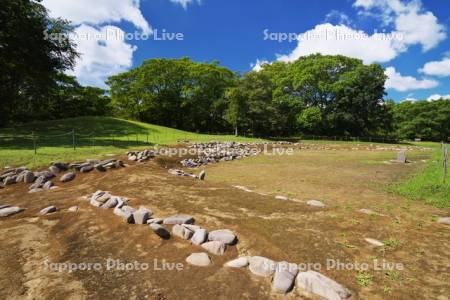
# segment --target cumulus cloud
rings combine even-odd
[[[385,24],[390,24],[392,30],[384,32],[367,33],[349,26],[350,21],[344,22],[342,18],[336,25],[330,23],[318,24],[313,28],[299,35],[297,46],[292,52],[284,55],[276,55],[279,61],[292,61],[309,54],[318,53],[333,55],[339,54],[361,59],[366,63],[381,63],[390,61],[413,45],[421,45],[423,51],[428,51],[446,38],[446,28],[440,24],[432,12],[424,10],[420,1],[411,1],[407,3],[397,0],[358,0],[353,4],[359,13],[364,13],[371,16],[379,16]],[[336,16],[337,12],[331,12],[329,16]]]
[[[427,62],[423,67],[419,69],[419,72],[429,75],[438,76],[450,76],[450,56],[439,61],[435,61]]]
[[[427,99],[427,101],[433,101],[443,99],[450,99],[450,94],[446,95],[434,94],[432,95],[430,95]]]
[[[180,5],[185,9],[187,9],[187,6],[192,3],[196,2],[200,4],[201,2],[201,0],[169,0],[172,2]]]
[[[437,81],[429,79],[417,79],[411,76],[404,76],[397,72],[395,68],[391,66],[385,69],[385,75],[389,78],[386,80],[385,87],[387,89],[393,89],[402,92],[413,90],[433,88],[439,84]]]
[[[81,55],[76,64],[73,73],[79,80],[82,84],[98,86],[105,88],[104,80],[109,76],[125,71],[132,66],[132,61],[133,53],[136,49],[136,47],[126,43],[123,38],[124,33],[119,27],[113,26],[104,26],[99,29],[83,24],[75,29],[75,33],[78,37],[77,42],[77,49]],[[113,34],[116,36],[112,39]]]
[[[256,63],[251,63],[250,66],[251,67],[253,71],[259,72],[262,68],[262,67],[264,64],[268,64],[271,63],[267,60],[261,60],[257,59]]]
[[[76,25],[84,23],[94,25],[126,21],[130,22],[147,34],[151,34],[151,28],[150,26],[143,16],[140,10],[140,0],[78,0],[74,1],[70,0],[43,0],[43,5],[48,8],[52,17],[62,17],[71,21]]]

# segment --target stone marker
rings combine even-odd
[[[207,253],[201,252],[203,253],[193,253],[186,258],[186,262],[190,264],[195,266],[199,266],[203,267],[207,266],[211,264],[211,260]]]
[[[206,173],[203,169],[199,174],[198,177],[200,180],[204,180],[206,175]]]
[[[307,204],[308,205],[318,207],[325,207],[325,204],[320,201],[316,200],[310,200],[306,202]]]
[[[11,207],[7,207],[0,209],[0,217],[5,217],[13,215],[21,212],[25,210],[25,209],[15,206]]]
[[[441,217],[437,220],[438,223],[449,224],[450,226],[450,217]]]
[[[62,176],[61,175],[60,181],[63,182],[67,182],[71,181],[76,177],[75,173],[71,172],[70,172],[68,173],[67,173]]]
[[[226,244],[231,245],[235,243],[236,241],[236,236],[231,230],[225,229],[220,229],[222,230],[217,230],[210,232],[208,236],[208,240],[213,241],[221,241]]]
[[[207,239],[208,234],[206,230],[204,229],[196,229],[191,239],[191,242],[195,245],[200,245],[206,241]]]
[[[48,207],[47,207],[41,210],[40,213],[41,215],[45,215],[51,213],[53,213],[57,211],[57,208],[54,206],[50,206]]]
[[[225,252],[226,248],[226,244],[220,241],[211,241],[201,244],[201,248],[202,247],[209,252],[215,255],[223,255]]]
[[[165,228],[159,224],[155,223],[153,223],[149,225],[150,229],[151,229],[159,236],[164,239],[169,239],[170,237],[170,232]]]
[[[320,296],[327,299],[334,299],[339,300],[348,298],[351,294],[347,289],[338,283],[331,279],[315,271],[310,270],[306,272],[302,272],[297,275],[296,282],[296,286],[301,292],[305,292],[311,294]]]
[[[194,224],[195,220],[192,216],[186,215],[173,215],[175,216],[171,216],[164,219],[163,223],[172,225],[175,224]]]
[[[385,245],[380,241],[375,239],[369,238],[365,238],[365,241],[372,245],[376,247],[379,247]]]
[[[78,212],[79,208],[78,206],[73,206],[67,209],[69,210],[67,211],[72,212]]]
[[[244,256],[233,260],[229,261],[224,264],[225,267],[238,268],[240,268],[248,266],[249,262],[248,257]]]
[[[153,213],[152,211],[144,207],[140,207],[139,209],[133,212],[133,216],[135,224],[146,224],[147,222],[147,221]]]
[[[192,237],[193,233],[194,232],[185,227],[178,224],[175,224],[172,229],[172,231],[173,235],[177,236],[186,240],[188,240]]]
[[[397,161],[402,163],[406,163],[407,162],[406,153],[405,151],[400,151],[399,153],[398,151],[397,157]]]
[[[286,293],[291,290],[294,285],[296,276],[298,272],[298,268],[296,264],[290,263],[283,261],[277,264],[273,280],[272,290],[277,293]]]
[[[254,274],[258,276],[267,277],[269,277],[275,272],[276,264],[275,262],[267,258],[259,256],[253,256],[249,258],[249,270]]]

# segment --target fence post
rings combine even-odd
[[[35,135],[33,130],[32,135],[33,143],[34,153],[36,156],[37,152],[36,141]]]
[[[76,150],[75,137],[75,129],[72,130],[72,136],[73,148],[74,152]]]
[[[448,153],[448,144],[443,142],[442,144],[443,148],[443,182],[445,185],[446,181],[447,173]]]
[[[146,142],[148,145],[149,141],[148,136],[149,138],[148,132],[146,132]]]

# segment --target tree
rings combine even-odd
[[[15,0],[13,1],[3,1],[0,11],[0,97],[0,126],[15,121],[26,121],[31,118],[35,119],[48,116],[47,105],[48,96],[52,94],[57,85],[58,74],[73,67],[77,56],[73,42],[67,36],[73,29],[67,21],[60,19],[52,19],[48,17],[47,11],[39,2],[28,0]],[[58,39],[51,39],[50,36],[58,36]]]
[[[307,108],[300,113],[297,120],[299,126],[301,130],[311,133],[320,132],[321,130],[320,125],[321,127],[322,121],[322,114],[320,108],[316,107],[309,107],[311,108]]]

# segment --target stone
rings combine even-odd
[[[206,230],[204,229],[196,229],[191,239],[191,243],[195,245],[200,245],[204,243],[207,239],[208,234]]]
[[[276,198],[274,199],[286,201],[290,199],[289,198],[285,196],[279,195],[278,195],[274,197]]]
[[[15,183],[16,183],[16,176],[9,176],[5,178],[3,182],[3,183],[5,186],[8,185]]]
[[[147,224],[152,224],[156,223],[157,224],[161,224],[163,223],[163,219],[161,218],[152,218],[148,220],[147,219]]]
[[[227,245],[221,241],[211,241],[201,244],[201,248],[202,247],[209,252],[215,255],[222,255],[225,253]]]
[[[296,286],[301,292],[305,292],[313,295],[320,296],[326,299],[340,300],[350,297],[351,293],[344,287],[338,283],[331,279],[315,271],[310,270],[305,272],[301,272],[297,275],[296,282]]]
[[[229,261],[224,264],[224,267],[239,268],[245,267],[249,265],[249,262],[248,257],[244,256],[233,260]]]
[[[230,230],[226,229],[222,229],[220,230],[216,230],[209,233],[208,238],[209,241],[220,241],[226,244],[231,245],[235,243],[236,241],[236,235]]]
[[[21,212],[25,210],[26,209],[15,206],[10,206],[8,207],[7,207],[0,209],[0,217],[5,217],[13,215]]]
[[[195,220],[192,216],[186,215],[173,215],[175,216],[171,216],[164,219],[163,223],[166,224],[170,225],[179,224],[194,224]]]
[[[125,206],[121,208],[114,208],[113,213],[119,216],[124,219],[127,223],[131,224],[134,223],[133,213],[129,211],[122,209],[127,206]]]
[[[399,153],[398,151],[397,158],[397,162],[404,163],[406,163],[407,162],[406,153],[405,151],[400,151]]]
[[[273,279],[272,290],[277,293],[281,293],[285,294],[291,290],[295,283],[295,278],[298,272],[298,268],[296,264],[289,263],[284,261],[277,263]]]
[[[56,167],[61,171],[67,171],[69,168],[69,164],[60,162],[54,162],[52,165]]]
[[[91,199],[90,202],[91,205],[95,207],[100,207],[104,204],[103,203],[93,199]]]
[[[132,207],[127,205],[126,205],[121,208],[121,209],[126,212],[132,213],[137,210]]]
[[[197,225],[189,224],[180,224],[183,226],[195,232],[196,230],[201,229],[201,227]]]
[[[51,181],[47,181],[47,183],[46,181],[42,187],[44,189],[49,189],[53,186],[53,182]]]
[[[206,175],[206,173],[203,169],[199,174],[198,177],[200,180],[204,180]]]
[[[194,232],[178,224],[175,224],[172,229],[172,234],[186,240],[188,240],[192,237],[193,233]]]
[[[25,171],[24,175],[23,180],[25,183],[32,183],[34,182],[36,178],[34,174],[33,173],[29,171]]]
[[[139,209],[133,212],[133,216],[135,224],[146,224],[147,222],[147,221],[153,213],[152,211],[143,207],[140,207]]]
[[[376,247],[379,247],[385,245],[380,241],[375,239],[369,238],[365,238],[365,241],[372,245]]]
[[[67,209],[69,210],[67,211],[72,212],[78,212],[79,211],[79,207],[77,206],[73,206]]]
[[[306,202],[307,204],[308,205],[316,207],[325,207],[325,204],[322,202],[318,200],[310,200]]]
[[[43,191],[43,189],[41,188],[34,188],[28,191],[30,192],[27,193],[35,193]]]
[[[197,266],[203,267],[207,266],[211,264],[211,260],[207,253],[202,252],[200,253],[193,253],[186,258],[186,262],[192,265]]]
[[[253,256],[249,258],[249,270],[255,275],[264,277],[268,277],[272,276],[275,271],[276,266],[277,264],[273,261],[267,258],[259,256]]]
[[[108,209],[116,207],[116,206],[118,203],[117,197],[111,197],[110,199],[105,202],[105,203],[101,205],[101,208]]]
[[[152,229],[154,233],[161,237],[161,238],[165,239],[169,239],[170,237],[170,232],[165,228],[161,225],[156,223],[153,223],[149,225],[150,229]]]
[[[0,209],[6,208],[11,206],[6,204],[4,205],[0,205]]]
[[[94,166],[96,170],[100,172],[104,172],[107,171],[105,167],[104,166],[100,164],[97,164]]]
[[[98,198],[106,193],[106,192],[101,190],[97,190],[96,192],[92,194],[91,199],[93,200],[97,200],[97,198]]]
[[[61,175],[60,181],[63,182],[67,182],[72,181],[76,177],[75,173],[71,172],[70,172],[68,173],[67,173],[62,176]]]
[[[440,223],[445,224],[449,224],[450,226],[450,217],[442,217],[438,218],[437,222]]]
[[[57,208],[54,206],[50,206],[48,207],[47,207],[41,210],[40,213],[41,215],[45,215],[51,213],[53,213],[57,211]]]
[[[86,173],[91,171],[95,168],[91,165],[88,165],[83,167],[80,169],[81,174],[82,173]]]
[[[62,171],[56,166],[53,165],[49,167],[49,171],[54,174],[58,174]]]
[[[100,196],[96,197],[95,199],[97,202],[104,203],[108,201],[112,196],[108,193],[105,193]]]

